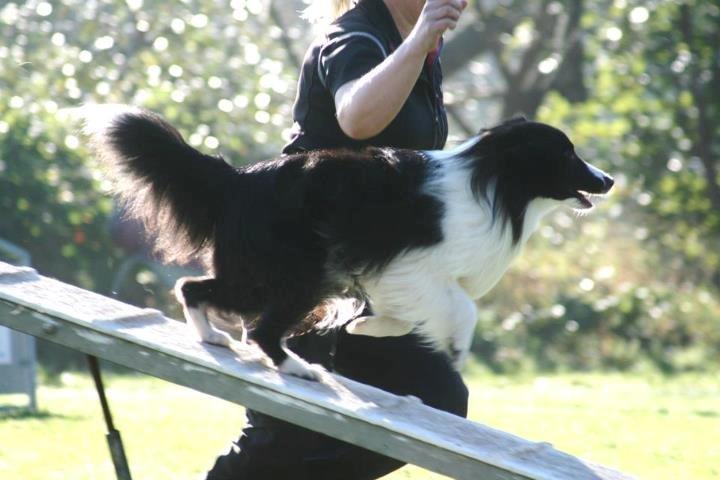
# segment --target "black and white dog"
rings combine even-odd
[[[174,128],[154,113],[129,107],[96,107],[101,114],[85,121],[98,155],[115,168],[116,190],[133,215],[142,219],[167,260],[185,260],[208,253],[213,276],[181,279],[175,290],[189,324],[202,341],[229,346],[231,337],[209,325],[206,312],[209,307],[255,320],[249,335],[283,372],[316,380],[321,372],[284,347],[283,339],[319,305],[339,299],[358,298],[369,305],[372,316],[357,318],[347,328],[351,333],[380,336],[402,335],[414,330],[436,348],[449,352],[459,368],[468,354],[476,319],[475,301],[491,289],[502,276],[545,214],[560,206],[581,210],[593,207],[588,194],[607,194],[614,182],[608,175],[579,158],[566,134],[551,126],[518,118],[482,132],[451,151],[416,151],[387,148],[306,152],[235,169],[219,157],[206,156],[188,145]]]

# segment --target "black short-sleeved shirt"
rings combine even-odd
[[[314,41],[308,50],[303,62],[293,114],[294,121],[292,139],[283,150],[284,154],[323,148],[357,148],[367,145],[417,149],[442,149],[447,138],[447,118],[443,104],[441,87],[442,77],[440,62],[437,55],[430,56],[406,102],[394,120],[378,135],[362,141],[353,140],[342,131],[337,121],[334,98],[338,89],[347,82],[358,79],[379,64],[400,45],[402,39],[383,0],[360,0],[357,5],[333,23],[324,35]],[[386,94],[380,90],[377,95]]]

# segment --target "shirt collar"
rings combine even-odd
[[[382,31],[387,33],[387,38],[390,44],[391,51],[397,48],[403,42],[402,37],[399,32],[390,12],[383,0],[359,0],[356,8],[362,8],[367,14],[369,20]]]

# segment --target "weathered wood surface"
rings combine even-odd
[[[531,441],[427,407],[413,397],[399,397],[329,373],[320,384],[282,375],[262,362],[262,355],[256,347],[247,344],[233,350],[198,343],[186,332],[183,324],[165,317],[158,311],[139,308],[39,275],[32,269],[11,266],[0,262],[0,324],[257,410],[455,478],[481,480],[543,479],[552,480],[628,479],[633,477],[582,460],[554,449],[550,444]]]

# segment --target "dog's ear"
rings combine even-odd
[[[518,114],[503,122],[493,129],[493,130],[497,129],[498,132],[505,132],[517,126],[528,123],[529,120],[522,114]]]
[[[519,114],[512,117],[493,127],[489,128],[482,128],[478,134],[483,135],[490,133],[499,133],[504,132],[515,126],[526,123],[530,120],[523,114]]]
[[[524,123],[527,123],[528,121],[527,117],[523,114],[517,114],[504,122],[500,125],[505,126],[511,126]]]

